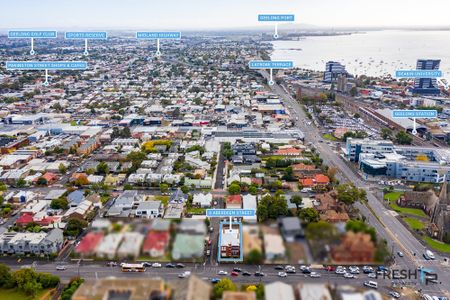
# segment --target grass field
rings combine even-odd
[[[329,133],[325,134],[322,136],[325,140],[326,139],[332,141],[338,141],[338,139],[331,134]]]
[[[435,250],[445,253],[450,253],[450,244],[446,244],[435,240],[425,235],[424,240],[429,246]]]
[[[27,300],[34,299],[32,300],[39,299],[49,290],[43,290],[37,293],[36,297],[35,298],[31,298],[20,292],[16,291],[16,289],[0,289],[0,299],[5,300]]]
[[[385,194],[384,199],[389,201],[389,204],[392,209],[398,213],[403,214],[421,217],[425,218],[428,216],[420,209],[399,207],[396,202],[403,193],[401,192],[393,192]]]
[[[404,221],[414,230],[422,230],[425,226],[421,221],[413,218],[403,218]]]

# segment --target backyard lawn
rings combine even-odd
[[[389,201],[389,204],[392,209],[398,213],[416,216],[425,218],[428,216],[420,209],[399,207],[396,202],[403,193],[401,192],[391,192],[386,194],[385,193],[384,199]]]
[[[337,141],[338,139],[331,134],[329,133],[325,134],[324,133],[323,138],[331,141]]]
[[[421,221],[413,218],[403,218],[404,221],[414,230],[422,230],[425,226]]]
[[[22,293],[17,291],[16,289],[0,289],[0,293],[1,297],[0,298],[3,300],[30,300],[31,298]],[[49,290],[45,289],[47,290],[43,290],[37,293],[36,297],[32,299],[39,299]]]
[[[425,242],[432,248],[438,251],[446,253],[450,253],[450,244],[446,244],[435,240],[427,236],[425,236],[424,239]]]

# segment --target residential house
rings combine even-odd
[[[297,217],[285,217],[280,219],[279,225],[281,230],[281,232],[286,242],[292,242],[296,241],[296,240],[304,237],[304,231],[300,223],[300,219]]]
[[[264,293],[265,299],[289,300],[296,300],[293,288],[290,284],[283,283],[285,282],[276,281],[271,283],[264,286]]]
[[[70,207],[75,207],[77,206],[85,200],[84,192],[81,190],[76,190],[68,194],[67,198]]]
[[[132,258],[136,259],[139,256],[141,248],[142,243],[144,239],[144,237],[141,233],[137,232],[128,232],[124,233],[122,242],[119,247],[117,251],[117,256],[121,258]]]
[[[248,223],[256,223],[257,221],[256,213],[257,207],[257,199],[255,195],[247,194],[245,195],[243,195],[242,199],[243,209],[253,210],[255,211],[255,215],[251,216],[247,216],[243,218],[244,221]]]
[[[121,233],[111,233],[104,237],[102,241],[100,243],[97,248],[97,256],[110,259],[114,259],[118,247],[123,238],[123,234]]]
[[[226,208],[229,209],[241,209],[242,207],[242,199],[241,195],[229,195],[226,199]]]
[[[207,208],[211,207],[212,201],[213,198],[211,193],[197,193],[193,195],[193,204],[199,207],[203,208]]]
[[[103,232],[89,232],[84,236],[80,242],[75,248],[75,253],[76,253],[84,257],[89,257],[95,255],[98,246],[101,242],[102,241],[104,236]]]
[[[163,211],[163,206],[161,202],[162,201],[144,201],[139,203],[136,209],[135,215],[138,217],[147,218],[155,218],[162,217]]]
[[[301,283],[296,286],[296,290],[298,291],[299,299],[300,300],[331,300],[333,299],[327,285],[322,283]]]
[[[339,263],[369,263],[373,262],[375,253],[375,247],[374,243],[371,239],[371,236],[368,234],[360,232],[356,233],[349,230],[342,239],[341,243],[337,246],[332,247],[331,251],[331,255],[334,262]]]
[[[169,231],[154,231],[152,230],[148,232],[144,242],[143,249],[142,248],[143,253],[152,257],[163,257],[166,253],[168,249],[170,236]]]

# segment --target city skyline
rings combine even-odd
[[[374,3],[352,0],[335,1],[327,0],[312,3],[301,0],[293,1],[265,1],[249,0],[244,3],[236,0],[221,2],[198,0],[180,3],[174,0],[168,0],[163,2],[135,0],[126,5],[120,1],[115,0],[109,1],[102,0],[93,2],[83,0],[69,3],[52,0],[46,0],[37,2],[26,0],[3,3],[2,15],[0,22],[0,29],[39,28],[53,28],[57,29],[70,28],[140,29],[145,28],[191,30],[208,30],[243,28],[254,28],[263,27],[269,25],[257,23],[257,14],[272,13],[284,13],[295,14],[296,18],[295,24],[309,29],[313,26],[324,28],[349,27],[445,27],[450,25],[446,12],[450,5],[446,0],[431,0],[427,2],[429,7],[440,8],[434,10],[432,14],[424,14],[420,0],[407,0],[394,1],[382,0]],[[339,14],[334,13],[339,10]]]

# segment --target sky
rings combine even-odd
[[[65,29],[69,28],[138,29],[176,29],[180,30],[207,29],[219,29],[263,26],[257,22],[257,14],[279,13],[296,14],[296,23],[314,25],[329,28],[352,26],[357,27],[450,26],[448,14],[450,10],[450,0],[0,0],[0,29]]]

